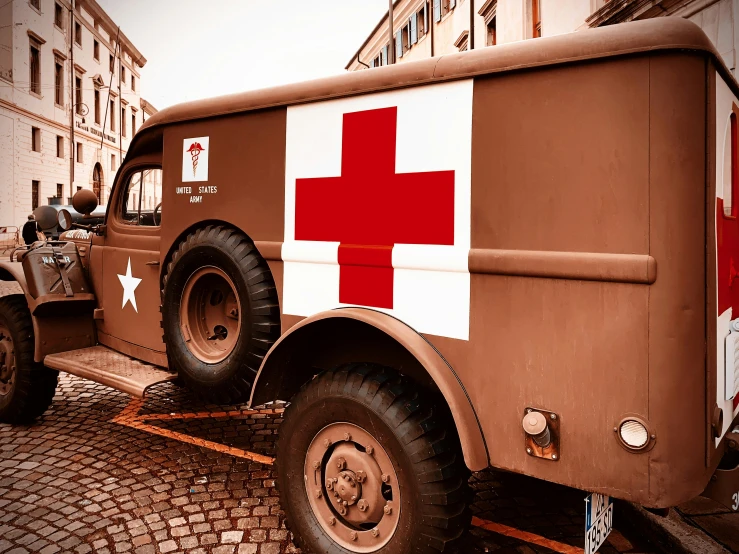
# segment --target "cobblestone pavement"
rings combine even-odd
[[[0,554],[76,552],[152,554],[156,553],[271,554],[300,552],[292,543],[277,496],[272,460],[283,408],[276,406],[255,412],[240,406],[222,407],[202,405],[189,392],[169,382],[152,388],[144,402],[90,381],[62,374],[53,405],[35,424],[28,426],[0,425]],[[485,553],[584,552],[584,493],[525,477],[490,470],[474,474],[470,482],[476,493],[474,525],[464,538],[461,553]],[[600,551],[606,554],[660,552],[620,519],[616,505],[615,529]],[[0,295],[19,292],[15,284],[0,283]]]

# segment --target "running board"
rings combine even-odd
[[[44,359],[44,363],[47,367],[61,371],[105,385],[143,399],[148,388],[155,384],[176,379],[177,374],[171,373],[160,367],[143,362],[104,346],[99,345],[91,347],[47,355]]]

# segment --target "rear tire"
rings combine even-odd
[[[0,297],[0,422],[13,424],[30,422],[45,412],[52,403],[58,380],[58,372],[34,361],[35,343],[31,315],[24,295],[18,294]]]
[[[253,244],[244,234],[225,226],[207,226],[191,233],[179,245],[169,262],[163,282],[163,335],[171,368],[176,369],[187,387],[208,401],[223,404],[230,404],[248,400],[252,385],[263,358],[280,335],[280,318],[277,294],[270,269]]]
[[[350,364],[321,374],[301,389],[287,408],[278,439],[277,469],[280,500],[296,543],[305,552],[340,554],[375,552],[382,554],[433,554],[453,552],[470,522],[468,504],[471,498],[468,480],[470,473],[464,463],[458,436],[447,411],[433,406],[430,395],[391,369],[369,364]]]

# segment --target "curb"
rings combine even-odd
[[[700,529],[692,525],[681,516],[676,509],[671,509],[668,516],[659,516],[649,512],[640,506],[627,502],[619,502],[619,512],[623,513],[633,528],[651,540],[655,546],[670,554],[732,554]]]

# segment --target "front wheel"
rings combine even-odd
[[[24,294],[0,297],[0,423],[28,423],[45,412],[52,402],[58,379],[58,372],[34,361],[34,336],[31,316]]]
[[[427,554],[452,551],[470,522],[468,477],[469,472],[464,464],[458,438],[447,413],[435,407],[420,388],[393,370],[368,364],[351,364],[335,370],[323,373],[303,388],[292,400],[280,430],[277,461],[280,499],[296,543],[306,551],[337,554],[378,552],[384,554],[416,553]]]

